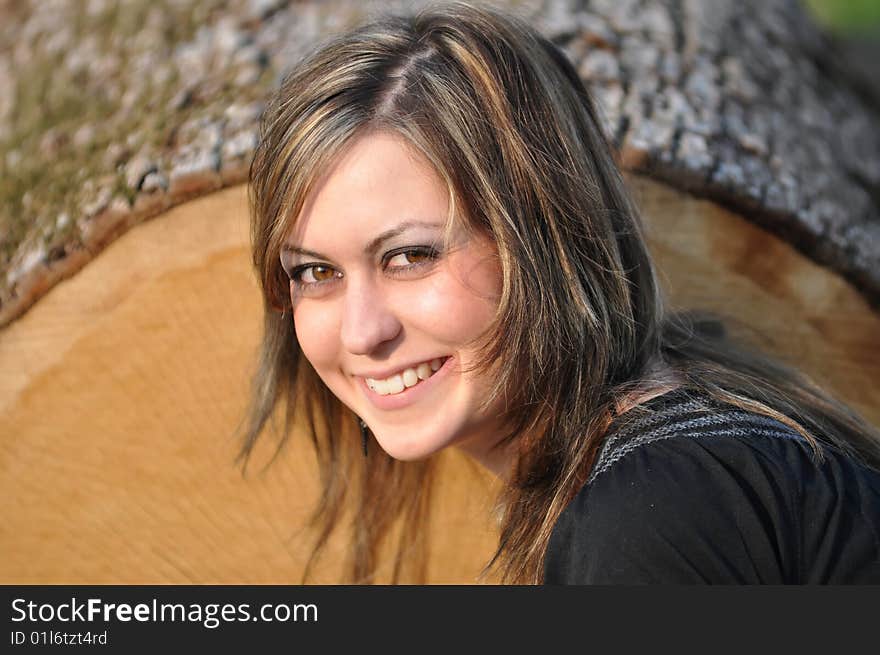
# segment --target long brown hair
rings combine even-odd
[[[289,309],[288,280],[278,261],[281,244],[316,179],[354,136],[370,128],[396,132],[425,155],[447,184],[456,220],[492,237],[497,247],[504,284],[497,317],[476,368],[486,372],[491,365],[495,394],[504,397],[511,412],[503,443],[516,442],[517,465],[498,501],[501,518],[500,544],[492,561],[506,582],[540,583],[547,541],[559,513],[584,482],[619,398],[656,385],[651,375],[658,365],[674,371],[683,386],[782,421],[806,436],[820,457],[825,442],[880,468],[880,437],[858,417],[796,372],[725,339],[716,322],[696,315],[666,313],[638,213],[623,183],[593,103],[573,67],[560,50],[521,19],[490,7],[450,2],[410,16],[387,16],[330,40],[312,53],[286,78],[263,117],[261,141],[250,171],[253,259],[265,300],[264,338],[241,455],[246,462],[261,431],[276,409],[282,410],[284,439],[300,416],[317,452],[323,491],[313,519],[320,530],[305,574],[348,508],[352,514],[351,581],[373,581],[379,545],[400,525],[393,580],[424,577],[423,535],[429,507],[433,462],[402,463],[380,452],[363,462],[354,415],[326,389],[299,350]]]

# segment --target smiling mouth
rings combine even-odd
[[[401,372],[384,379],[365,378],[366,386],[375,393],[382,396],[401,394],[406,389],[414,387],[433,376],[444,364],[448,357],[441,357],[423,362],[414,367],[409,367]]]

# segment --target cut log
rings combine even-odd
[[[191,120],[169,152],[114,163],[137,194],[127,209],[99,182],[72,241],[17,254],[5,272],[9,284],[0,294],[0,436],[2,440],[0,491],[7,500],[0,577],[8,583],[298,583],[312,536],[302,528],[318,489],[313,457],[298,431],[282,456],[264,472],[275,441],[267,433],[245,478],[233,463],[259,336],[260,298],[250,268],[245,187],[240,186],[254,142],[259,103],[225,108],[217,122]],[[833,49],[793,2],[592,1],[511,3],[532,12],[531,19],[570,54],[596,97],[646,220],[651,247],[674,307],[713,309],[750,329],[755,342],[801,369],[876,424],[880,424],[880,315],[880,238],[880,145],[876,101],[837,69]],[[494,551],[497,538],[491,519],[492,480],[462,455],[451,451],[443,459],[432,532],[429,583],[470,583]],[[361,16],[361,3],[328,2],[338,20],[323,22],[313,2],[271,3],[272,11],[223,24],[261,47],[273,70],[282,68],[297,54],[282,44],[302,37],[301,47],[334,25],[338,29]],[[338,582],[345,553],[344,535],[339,534],[316,572],[315,582]],[[195,113],[212,108],[209,101],[190,91],[176,99]],[[420,3],[381,3],[401,7]]]
[[[249,267],[245,188],[235,187],[175,209],[123,235],[77,275],[55,287],[26,315],[5,329],[0,343],[0,432],[3,436],[1,493],[7,500],[0,578],[10,583],[298,583],[305,564],[310,535],[302,527],[318,491],[314,459],[301,434],[295,434],[284,454],[265,473],[259,473],[275,442],[268,433],[246,478],[232,464],[238,444],[234,436],[245,407],[247,386],[259,337],[260,297]],[[880,351],[877,347],[880,319],[846,281],[809,260],[790,245],[728,210],[641,177],[631,180],[648,218],[651,243],[675,305],[711,307],[758,329],[768,338],[764,343],[848,401],[876,424],[880,419]],[[432,536],[429,583],[471,583],[493,551],[496,536],[490,519],[492,483],[468,460],[454,452],[445,454]],[[316,581],[338,582],[345,543],[338,535],[316,575]]]

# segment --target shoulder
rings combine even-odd
[[[589,583],[781,583],[796,575],[798,556],[792,549],[780,550],[780,533],[793,533],[797,528],[793,485],[777,483],[788,476],[778,473],[784,464],[749,447],[736,437],[681,437],[646,442],[614,462],[579,492],[557,521],[548,548],[546,570],[548,582]]]
[[[643,457],[662,454],[672,451],[681,455],[666,463],[682,465],[695,463],[693,458],[698,458],[707,466],[717,458],[732,458],[748,463],[758,460],[781,465],[785,460],[800,460],[802,455],[811,456],[810,446],[800,434],[775,419],[727,405],[722,405],[710,399],[679,390],[658,401],[647,411],[643,408],[627,417],[608,436],[586,484],[590,485],[636,451]]]
[[[855,523],[863,513],[861,550],[854,556],[867,563],[877,558],[877,527],[880,523],[880,476],[858,472],[866,483],[859,503],[839,502],[852,489],[853,473],[843,458],[829,457],[825,466],[819,466],[807,441],[788,427],[770,418],[732,408],[708,407],[702,402],[678,398],[675,402],[630,423],[629,427],[614,432],[606,443],[588,481],[557,521],[548,547],[545,572],[547,582],[588,583],[786,583],[810,578],[815,551],[829,547],[829,535],[816,520],[817,515]],[[824,575],[833,579],[827,566]]]

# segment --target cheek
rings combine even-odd
[[[304,355],[312,365],[318,371],[334,362],[338,346],[338,332],[334,332],[335,328],[332,315],[304,299],[293,308],[293,316],[295,332],[299,345]]]
[[[424,331],[452,344],[460,345],[481,335],[489,326],[497,309],[500,292],[500,275],[494,270],[488,270],[482,265],[459,266],[453,261],[451,266],[440,274],[431,277],[429,284],[423,285],[417,292],[413,290],[406,302],[412,318]]]

